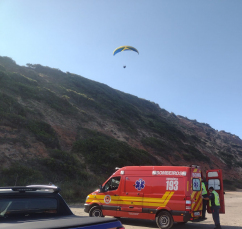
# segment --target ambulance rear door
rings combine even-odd
[[[202,212],[202,195],[201,178],[201,172],[200,168],[191,168],[191,215],[193,218],[197,218],[201,216]]]
[[[220,202],[220,210],[219,212],[223,214],[225,213],[225,209],[224,194],[223,183],[222,174],[222,170],[220,169],[216,169],[218,170],[207,170],[206,172],[207,190],[208,192],[209,187],[213,187],[215,191],[219,194]],[[211,213],[211,209],[209,207],[209,203],[207,208],[209,213]],[[208,194],[209,196],[209,193]]]

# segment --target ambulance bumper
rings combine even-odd
[[[171,211],[171,214],[175,216],[183,216],[183,221],[185,222],[190,221],[191,215],[189,212],[185,211]]]
[[[84,212],[89,213],[91,206],[90,204],[86,204],[85,202],[84,207]]]

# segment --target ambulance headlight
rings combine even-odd
[[[87,196],[85,201],[86,203],[89,198],[89,196]]]

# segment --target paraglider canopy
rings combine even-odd
[[[117,48],[116,48],[113,53],[113,55],[115,55],[120,52],[125,51],[134,51],[138,53],[139,54],[138,50],[135,48],[131,46],[121,46]]]

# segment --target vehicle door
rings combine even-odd
[[[143,200],[143,190],[145,187],[145,182],[142,178],[135,176],[126,176],[124,180],[124,187],[120,194],[120,208],[121,212],[142,212]]]
[[[225,209],[224,194],[223,183],[222,174],[222,170],[220,169],[216,169],[218,170],[207,170],[206,173],[207,191],[209,187],[213,187],[215,191],[219,194],[220,202],[220,210],[219,212],[223,214],[225,213]],[[211,212],[211,210],[208,203],[207,210],[210,214]]]
[[[202,195],[201,178],[201,170],[197,168],[192,168],[191,171],[191,185],[192,183],[191,190],[191,216],[195,218],[197,218],[201,216],[202,212]]]
[[[119,176],[115,177],[112,177],[106,182],[102,188],[102,192],[99,194],[102,195],[103,199],[101,202],[103,206],[103,214],[105,215],[116,216],[117,210],[119,207],[119,199],[120,187],[120,183],[121,177]]]

